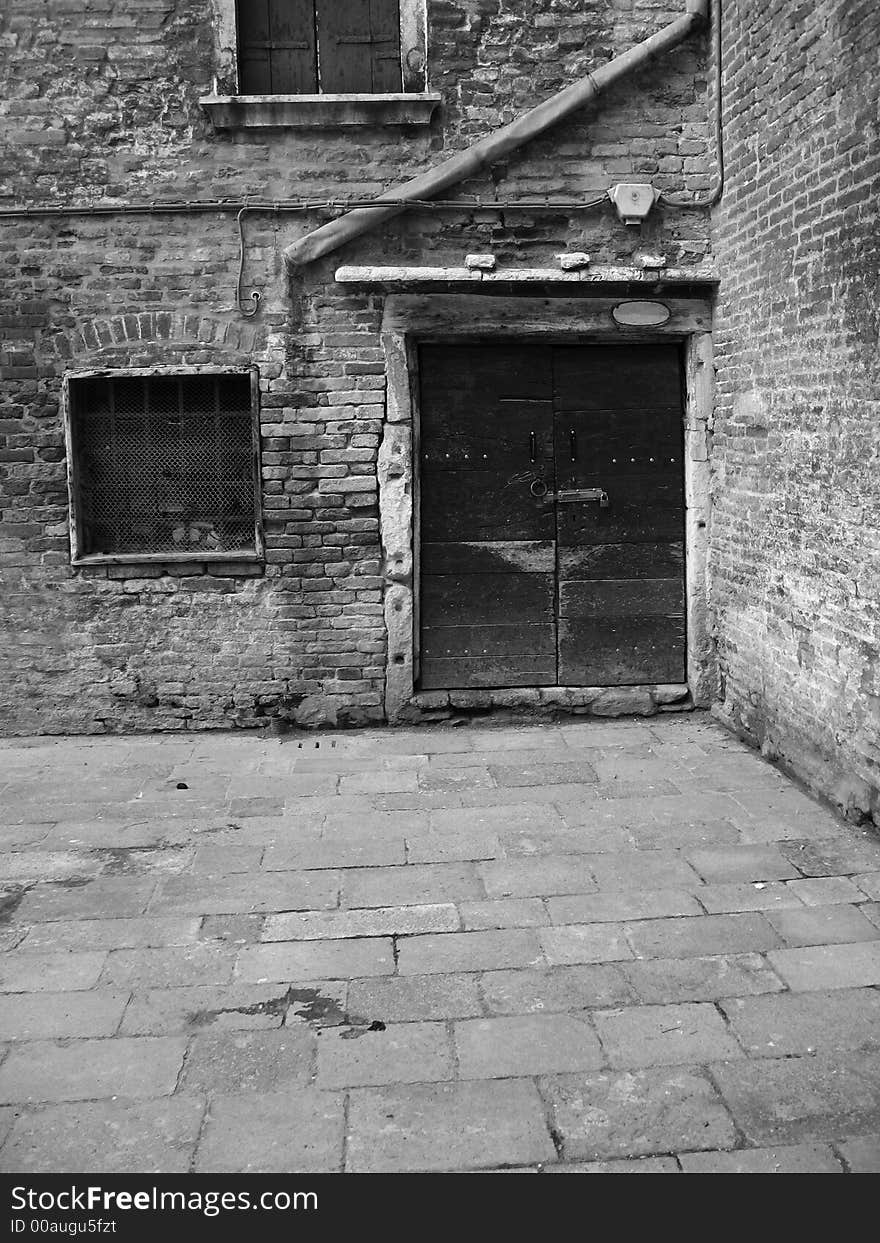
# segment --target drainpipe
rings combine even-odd
[[[428,199],[456,184],[473,176],[533,139],[595,98],[601,91],[644,65],[647,61],[679,44],[707,19],[708,0],[686,0],[686,13],[631,49],[569,86],[506,126],[490,134],[462,152],[415,178],[379,196],[373,206],[353,210],[322,226],[285,248],[284,255],[289,266],[294,267],[310,263],[335,250],[349,241],[407,210],[407,201]]]

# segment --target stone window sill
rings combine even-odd
[[[217,96],[205,96],[199,101],[211,117],[215,129],[264,128],[340,128],[397,125],[428,125],[442,97],[438,92],[388,94],[352,94]]]
[[[178,565],[231,564],[242,563],[261,564],[264,559],[263,554],[252,549],[225,552],[212,552],[206,549],[196,552],[150,554],[146,553],[118,554],[89,554],[71,559],[71,566],[78,567],[121,565]]]

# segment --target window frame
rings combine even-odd
[[[63,376],[61,402],[65,442],[67,483],[69,503],[70,564],[75,567],[110,565],[167,564],[261,563],[266,559],[262,516],[259,391],[259,370],[255,367],[206,365],[161,366],[138,368],[110,368],[70,371]],[[109,380],[164,378],[179,379],[199,375],[248,377],[250,381],[252,466],[254,505],[254,542],[252,548],[211,552],[191,550],[180,552],[87,553],[83,533],[83,519],[79,477],[79,460],[74,427],[71,386],[80,381],[100,379]]]
[[[427,0],[399,0],[402,91],[390,93],[336,94],[332,93],[247,95],[240,93],[236,0],[212,0],[214,16],[216,64],[211,93],[198,101],[208,113],[217,129],[253,127],[343,127],[373,125],[428,125],[442,96],[427,89]]]

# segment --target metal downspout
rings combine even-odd
[[[482,139],[462,152],[413,179],[378,196],[374,206],[355,209],[322,226],[285,248],[284,258],[291,268],[313,262],[351,240],[407,210],[408,204],[399,200],[427,199],[472,176],[543,133],[552,126],[591,101],[604,89],[642,66],[650,59],[676,46],[707,19],[708,0],[686,0],[686,13],[642,42],[561,91],[514,121]]]

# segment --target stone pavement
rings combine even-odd
[[[870,1171],[880,1170],[880,841],[833,816],[700,713],[637,721],[436,727],[268,738],[224,734],[12,740],[0,744],[0,836],[4,893],[0,943],[0,1167],[6,1171],[342,1171],[516,1169],[545,1172]]]

